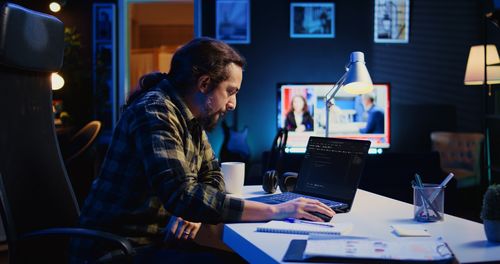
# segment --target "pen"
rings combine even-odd
[[[446,178],[440,183],[439,187],[441,188],[445,187],[448,182],[454,177],[454,174],[450,172]],[[429,199],[430,202],[432,202],[436,199],[439,194],[439,190],[440,192],[439,188],[438,190],[435,190],[431,195]]]
[[[333,224],[317,222],[307,221],[308,220],[303,220],[292,218],[285,218],[284,221],[291,223],[301,223],[306,224],[317,225],[327,227],[332,227],[333,229],[334,225]]]
[[[424,193],[423,195],[422,189],[415,189],[420,193],[421,203],[422,201],[422,206],[426,213],[427,219],[429,218],[429,214],[428,207],[430,204],[427,204],[424,198]],[[419,175],[420,174],[415,173],[415,181],[411,184],[416,183],[413,185],[415,185],[420,188],[423,188],[423,184]],[[420,210],[416,212],[418,213],[417,214],[421,211]]]
[[[417,191],[419,191],[421,195],[421,198],[422,204],[426,212],[427,217],[429,217],[428,206],[430,206],[430,204],[426,204],[426,202],[424,198],[425,197],[421,189]],[[417,173],[415,173],[415,180],[417,184],[418,187],[423,188],[423,183],[419,174]]]

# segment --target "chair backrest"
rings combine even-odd
[[[0,124],[0,191],[2,211],[2,218],[6,231],[10,254],[16,254],[16,244],[24,233],[51,227],[75,226],[78,220],[79,210],[63,164],[56,137],[52,107],[51,73],[59,70],[62,64],[64,48],[64,27],[61,21],[52,16],[32,11],[14,4],[0,2]]]
[[[478,185],[481,183],[481,160],[482,144],[484,140],[484,135],[480,133],[468,133],[446,132],[431,132],[432,149],[439,152],[442,169],[447,172],[453,172],[457,181],[457,188]]]
[[[64,158],[66,163],[70,162],[79,156],[87,150],[94,143],[98,136],[102,125],[100,121],[94,120],[89,122],[74,135],[70,139],[68,143],[68,148]]]

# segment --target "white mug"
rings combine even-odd
[[[223,176],[227,193],[234,194],[242,194],[243,190],[245,171],[245,163],[241,162],[222,162],[221,165],[221,169]]]

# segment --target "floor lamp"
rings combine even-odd
[[[488,89],[488,97],[492,96],[491,85],[500,83],[500,60],[496,46],[492,44],[486,44],[482,45],[471,46],[467,63],[464,81],[464,85],[482,85],[483,87]],[[485,124],[485,136],[486,140],[485,145],[487,175],[487,183],[491,184],[491,167],[489,143],[490,136],[488,132],[488,129]],[[486,115],[490,114],[488,103],[488,98],[485,99],[485,113]]]
[[[464,85],[479,85],[488,86],[488,96],[492,96],[491,85],[500,83],[500,60],[496,46],[492,44],[488,44],[486,45],[476,45],[471,47],[470,50],[466,68],[466,71],[464,81]]]
[[[325,137],[329,137],[329,127],[330,119],[329,121],[330,108],[334,105],[333,101],[335,96],[342,87],[349,93],[354,94],[363,94],[371,92],[373,90],[373,86],[371,78],[367,69],[365,65],[364,53],[357,51],[350,54],[350,60],[346,67],[346,71],[344,74],[329,92],[325,96],[326,117],[325,130]]]

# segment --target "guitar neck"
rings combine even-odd
[[[238,109],[236,108],[233,112],[233,129],[237,131],[238,129]]]

